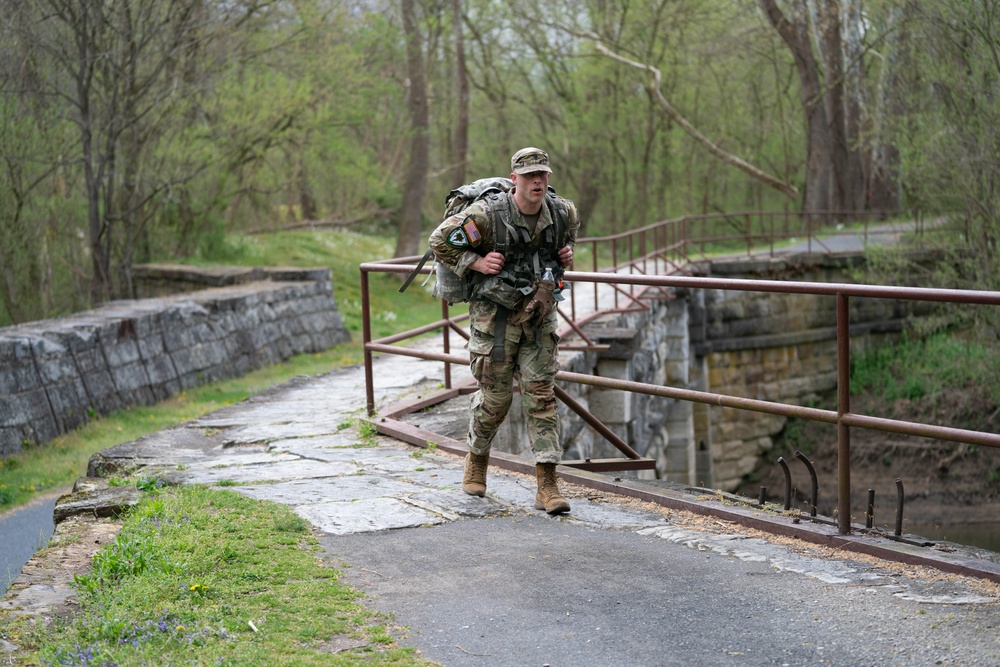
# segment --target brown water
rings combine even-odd
[[[981,548],[1000,553],[1000,523],[984,524],[920,524],[908,522],[904,524],[904,533],[918,535],[932,541],[946,541]]]

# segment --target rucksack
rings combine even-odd
[[[496,228],[495,251],[506,254],[511,226],[510,211],[506,205],[498,204],[513,187],[512,179],[504,177],[488,177],[465,184],[449,192],[445,199],[444,220],[463,211],[475,202],[489,198],[495,204],[490,207],[499,220]],[[437,277],[432,292],[433,297],[442,298],[450,305],[469,301],[473,291],[473,277],[469,271],[464,277],[458,275],[439,261],[435,260],[433,276]],[[563,201],[555,195],[554,189],[549,185],[546,201],[555,227],[555,250],[564,246],[568,224],[568,209]],[[413,272],[407,278],[398,291],[403,292],[434,253],[428,248]]]

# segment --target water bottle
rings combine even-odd
[[[564,286],[562,280],[556,281],[552,267],[545,267],[541,281],[543,283],[548,283],[553,284],[553,292],[556,302],[561,302],[566,298],[562,293]]]

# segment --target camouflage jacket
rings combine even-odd
[[[475,202],[463,211],[444,220],[430,236],[429,246],[439,261],[461,277],[472,271],[469,267],[480,257],[495,249],[496,243],[496,225],[501,224],[488,199]],[[542,205],[536,228],[532,231],[514,202],[514,190],[498,196],[510,207],[512,224],[528,230],[531,234],[531,248],[540,247],[544,230],[554,224],[548,205]],[[492,335],[495,321],[497,305],[488,299],[473,299],[470,303],[470,322],[473,329]],[[579,217],[575,206],[571,201],[563,199],[568,211],[566,234],[566,245],[573,246],[577,239],[580,226]],[[557,317],[554,310],[542,325],[541,332],[554,332],[557,327]],[[515,332],[508,331],[507,336],[519,335],[514,326]]]

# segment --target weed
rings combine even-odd
[[[789,418],[786,422],[779,436],[785,448],[789,451],[800,451],[805,454],[809,454],[813,447],[813,443],[804,439],[804,434],[806,426],[806,422],[800,419],[793,418]]]
[[[365,419],[357,419],[356,424],[357,434],[364,444],[366,446],[372,446],[374,443],[374,437],[379,433],[374,423]]]
[[[167,484],[163,480],[157,477],[147,477],[143,476],[137,481],[135,485],[139,490],[147,492],[153,492],[164,487]]]
[[[966,341],[947,332],[940,332],[922,338],[906,337],[897,344],[880,346],[851,359],[851,386],[852,394],[867,390],[889,401],[900,399],[914,400],[939,393],[944,387],[953,386],[978,385],[990,392],[993,400],[1000,401],[1000,389],[992,380],[1000,370],[997,359],[984,345]]]

